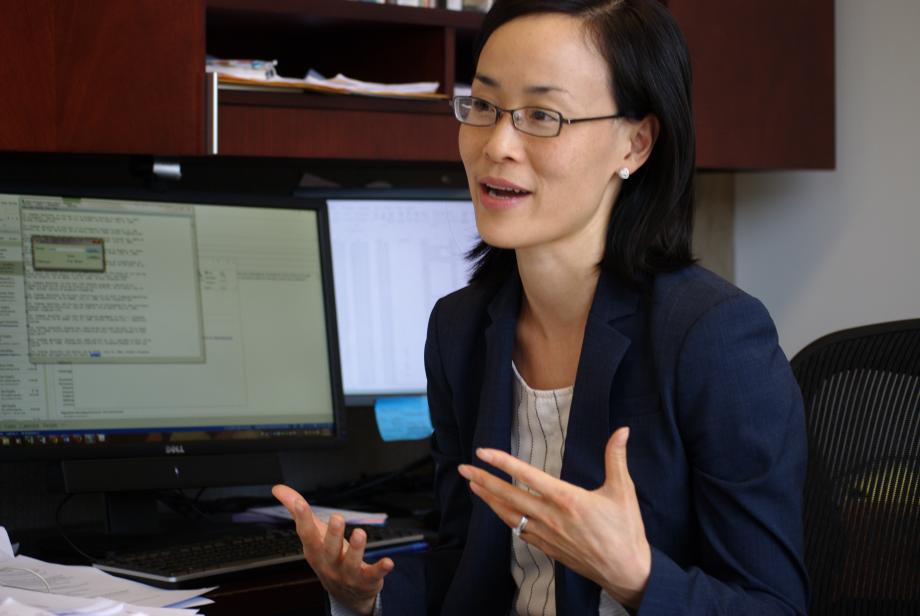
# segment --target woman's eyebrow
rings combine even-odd
[[[474,80],[480,82],[484,85],[495,88],[501,87],[498,81],[486,75],[480,73],[474,74]]]
[[[551,85],[532,85],[525,88],[525,93],[532,94],[542,94],[554,92],[564,93],[562,94],[570,95],[569,91],[559,86]],[[494,88],[501,88],[500,84],[496,79],[480,73],[478,73],[474,76],[474,80],[481,82],[483,85]]]

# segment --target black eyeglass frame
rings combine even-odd
[[[609,115],[579,118],[567,118],[560,112],[547,108],[530,106],[513,109],[506,109],[479,97],[469,96],[455,96],[450,102],[455,117],[460,123],[475,127],[494,127],[505,112],[510,115],[513,128],[525,134],[540,138],[551,138],[560,136],[563,124],[569,125],[578,123],[621,118],[626,115],[619,113]],[[557,129],[553,135],[542,135],[533,133],[520,128],[515,121],[515,112],[529,109],[534,109],[553,114],[558,117]],[[460,105],[462,101],[474,102],[479,101],[492,107],[495,111],[495,119],[489,124],[475,124],[463,120],[460,115]]]

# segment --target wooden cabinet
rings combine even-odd
[[[0,102],[0,150],[197,155],[207,154],[208,109],[204,73],[205,55],[278,59],[281,74],[300,77],[310,67],[330,76],[338,72],[371,81],[439,81],[441,93],[450,94],[456,81],[469,82],[473,73],[472,47],[481,14],[332,0],[6,0],[0,30],[0,78],[5,85]],[[834,79],[833,0],[804,0],[796,4],[762,0],[670,0],[669,4],[688,40],[694,66],[694,97],[698,131],[698,166],[712,169],[834,168]],[[416,101],[351,96],[220,89],[217,98],[218,154],[237,156],[457,162],[456,126],[446,101]]]
[[[197,154],[204,151],[203,101],[204,29],[204,5],[202,0],[4,0],[0,28],[0,150],[28,151]]]
[[[830,169],[835,167],[834,0],[802,0],[798,2],[779,2],[764,0],[670,0],[669,7],[681,26],[690,49],[694,76],[694,101],[698,140],[697,155],[699,167],[710,169]]]

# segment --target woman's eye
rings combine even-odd
[[[545,110],[539,109],[531,109],[529,112],[529,120],[537,122],[553,122],[557,121],[555,115],[551,112]]]
[[[486,101],[478,100],[474,100],[472,104],[474,110],[481,112],[487,112],[492,109],[492,105]]]

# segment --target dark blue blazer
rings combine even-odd
[[[605,444],[615,429],[629,425],[628,462],[652,551],[651,573],[638,615],[708,614],[718,615],[805,614],[807,581],[803,561],[802,515],[806,444],[802,398],[767,311],[759,302],[706,270],[694,266],[653,278],[650,293],[640,295],[602,274],[589,314],[575,384],[561,479],[591,490],[603,483]],[[475,284],[439,300],[431,315],[425,354],[434,435],[431,442],[436,463],[436,490],[442,513],[439,548],[428,554],[396,559],[397,567],[386,579],[382,598],[384,615],[507,615],[511,609],[514,587],[510,572],[510,530],[483,502],[473,496],[456,468],[461,463],[484,465],[473,454],[478,446],[510,451],[512,407],[512,354],[521,299],[520,281],[516,274],[498,289]],[[598,614],[599,585],[556,563],[556,613],[568,616]]]

